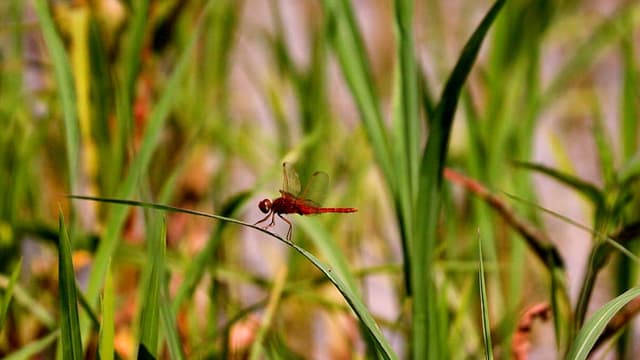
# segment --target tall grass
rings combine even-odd
[[[515,347],[537,347],[568,358],[585,358],[614,337],[610,351],[627,358],[635,341],[625,330],[637,311],[637,243],[639,223],[638,80],[637,38],[640,25],[640,4],[623,1],[610,15],[586,17],[588,4],[544,1],[446,2],[320,0],[307,2],[209,0],[189,1],[88,2],[71,7],[57,2],[11,0],[0,5],[0,113],[6,121],[0,145],[0,221],[1,291],[0,354],[16,360],[33,356],[79,358],[99,354],[100,358],[355,357],[442,359],[509,357]],[[281,224],[268,229],[255,226],[257,198],[278,196],[281,162],[294,162],[303,182],[316,170],[326,171],[333,179],[326,202],[330,206],[357,206],[358,213],[289,218],[294,222],[292,243],[283,237]],[[543,344],[530,337],[520,315],[535,302],[551,304],[555,344]],[[575,266],[576,249],[568,249],[563,233],[574,226],[586,231],[584,271]],[[599,76],[612,66],[619,70],[618,91],[602,90]],[[555,210],[581,197],[583,219]],[[583,148],[593,149],[591,158],[576,158],[573,132]],[[616,286],[603,293],[598,283],[608,275]],[[568,199],[552,199],[556,186],[562,186]],[[560,140],[548,147],[549,127]],[[612,300],[594,304],[596,292]],[[549,56],[560,45],[562,56]]]

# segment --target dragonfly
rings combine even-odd
[[[357,208],[343,207],[322,207],[321,202],[327,193],[329,177],[325,172],[319,171],[314,172],[310,179],[302,191],[301,190],[300,181],[297,173],[290,163],[285,162],[283,165],[283,185],[280,191],[281,196],[272,200],[267,198],[260,201],[258,207],[266,216],[253,225],[257,225],[270,220],[265,229],[269,228],[275,225],[275,217],[276,215],[289,225],[286,239],[291,242],[292,227],[292,223],[282,215],[289,214],[309,215],[327,213],[352,213],[357,211]]]

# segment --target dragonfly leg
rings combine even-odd
[[[289,227],[287,233],[287,237],[286,237],[289,242],[291,242],[292,227],[292,223],[280,214],[278,214],[279,217],[289,225]]]
[[[270,212],[265,217],[253,224],[254,226],[264,222],[269,219],[270,215],[272,219],[272,220],[271,224],[266,227],[268,227],[273,225],[273,214],[274,213]]]

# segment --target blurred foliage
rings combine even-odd
[[[0,243],[0,355],[15,359],[58,356],[132,358],[135,354],[159,358],[330,358],[379,357],[464,359],[490,354],[502,359],[531,348],[545,354],[586,356],[597,348],[628,358],[638,344],[626,328],[639,310],[637,292],[640,185],[639,117],[640,111],[640,4],[633,1],[498,1],[198,0],[84,1],[8,0],[0,2]],[[131,200],[199,210],[250,223],[259,219],[258,200],[279,195],[282,161],[293,162],[304,183],[317,169],[329,173],[332,182],[325,205],[357,207],[360,212],[297,218],[292,214],[294,244],[287,246],[250,227],[168,211],[164,225],[157,210],[64,198],[68,194]],[[524,313],[538,303],[550,303],[552,321],[534,320],[534,326],[553,333],[555,344],[522,330]],[[279,223],[269,230],[285,235],[287,226]],[[616,346],[600,346],[613,338]]]

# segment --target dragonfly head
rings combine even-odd
[[[259,207],[260,211],[266,214],[267,213],[271,210],[272,203],[271,200],[267,199],[263,199],[263,200],[259,202]]]

